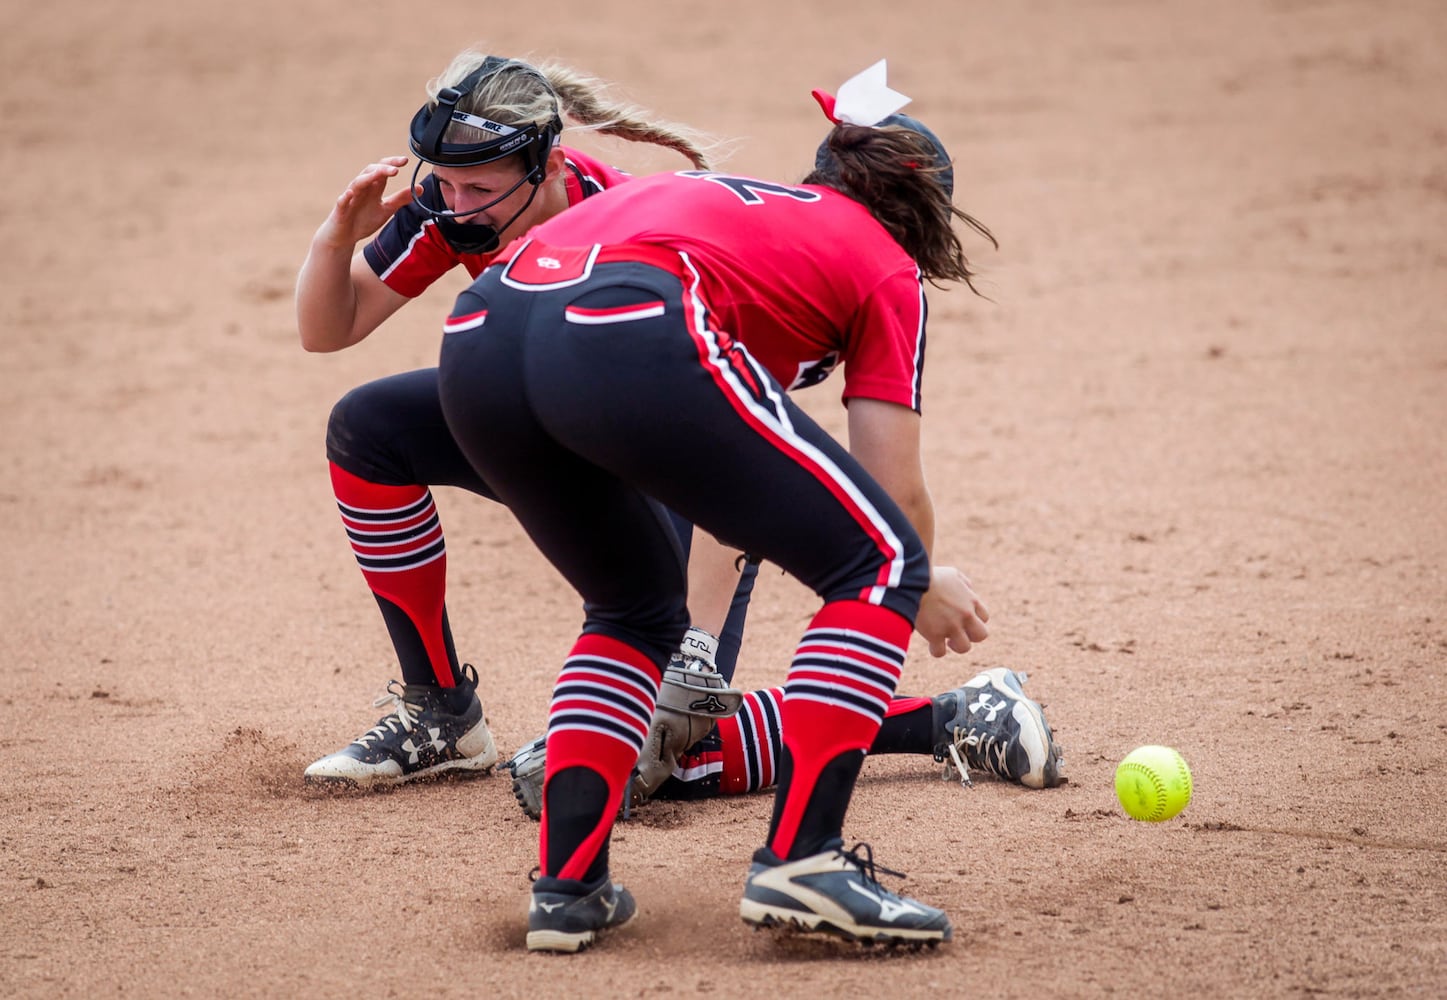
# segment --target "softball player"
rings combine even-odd
[[[913,628],[939,656],[986,638],[987,611],[958,569],[930,566],[934,518],[920,463],[920,395],[926,307],[922,281],[971,280],[967,260],[950,223],[957,217],[988,238],[988,230],[952,205],[952,169],[942,145],[923,125],[902,115],[836,113],[832,98],[817,94],[836,125],[819,149],[815,170],[798,186],[699,170],[631,180],[559,215],[516,242],[460,296],[445,329],[438,376],[443,413],[462,451],[584,601],[585,625],[555,684],[549,719],[538,878],[533,885],[527,944],[533,950],[576,951],[635,912],[631,895],[609,875],[609,836],[627,781],[649,734],[664,666],[688,627],[686,580],[663,505],[734,547],[773,561],[817,592],[824,603],[803,635],[784,686],[778,786],[766,843],[754,856],[739,912],[755,925],[783,924],[870,941],[939,943],[952,935],[944,912],[881,887],[869,849],[843,850],[842,823],[860,766],[894,694]],[[786,389],[819,381],[842,364],[851,449],[839,445],[790,400]],[[701,456],[710,464],[707,490],[676,471]]]
[[[360,341],[449,270],[461,264],[475,277],[495,256],[498,245],[629,176],[558,142],[563,113],[585,127],[674,149],[701,168],[707,161],[694,133],[607,100],[601,84],[559,64],[541,67],[467,51],[458,56],[433,84],[409,131],[418,164],[409,187],[386,197],[387,181],[401,172],[408,159],[393,156],[370,165],[350,184],[316,234],[298,280],[297,311],[302,344],[310,351],[337,351]],[[307,783],[374,789],[453,771],[484,771],[498,759],[471,667],[458,661],[445,607],[446,546],[430,486],[454,486],[494,500],[497,496],[464,459],[444,423],[433,368],[381,378],[352,390],[333,408],[326,437],[331,479],[346,531],[396,650],[403,681],[378,700],[388,714],[351,744],[314,762],[304,771]],[[998,667],[935,699],[896,699],[872,752],[952,753],[957,763],[1038,788],[1055,782],[1057,755],[1038,705],[1025,698],[1013,673]],[[741,703],[726,698],[723,711],[690,715],[660,709],[649,780],[633,784],[640,798],[663,786],[662,794],[683,799],[771,786],[780,754],[779,690],[743,695],[744,714],[709,733],[716,717]],[[733,674],[755,568],[732,569],[733,556],[704,537],[690,562],[693,622],[676,660],[703,668],[673,674],[723,693]],[[511,762],[518,799],[535,816],[541,808],[543,743],[527,744]],[[692,528],[675,518],[684,553],[689,553]],[[424,162],[433,172],[418,180]]]
[[[316,234],[297,281],[297,316],[303,346],[310,351],[336,351],[359,342],[446,272],[461,264],[475,277],[492,260],[500,243],[629,176],[558,142],[565,114],[587,128],[676,150],[700,168],[707,162],[694,133],[608,100],[600,83],[557,64],[541,67],[467,51],[458,56],[429,89],[429,98],[410,124],[410,145],[418,161],[411,186],[384,196],[389,178],[399,174],[408,159],[391,156],[368,166],[348,186]],[[373,788],[446,772],[486,770],[498,759],[471,665],[459,665],[445,607],[446,555],[442,529],[429,487],[446,484],[495,500],[496,496],[460,454],[442,418],[433,368],[381,378],[349,392],[331,412],[326,444],[333,488],[349,540],[395,646],[403,681],[376,703],[391,706],[385,718],[349,745],[306,768],[306,782]],[[725,566],[719,612],[705,653],[733,666],[754,571],[751,566],[741,575]],[[692,528],[679,521],[679,533],[686,551]],[[418,180],[424,162],[432,171]]]

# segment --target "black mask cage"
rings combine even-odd
[[[531,204],[544,180],[548,156],[564,125],[558,114],[545,124],[508,125],[458,110],[457,103],[488,77],[512,65],[519,72],[535,73],[549,89],[546,79],[530,67],[490,55],[483,63],[454,87],[444,88],[438,92],[436,105],[424,104],[411,121],[408,145],[419,160],[412,179],[415,192],[423,163],[452,167],[474,167],[498,161],[519,153],[525,172],[519,181],[488,204],[467,212],[439,211],[423,204],[414,193],[414,203],[429,215],[450,243],[463,253],[490,253],[498,249],[500,230],[506,230]],[[526,183],[534,188],[525,203],[511,219],[500,227],[462,221],[501,202]],[[441,137],[454,120],[497,136],[477,143],[444,143]]]
[[[542,125],[534,123],[518,126],[499,123],[458,110],[457,103],[488,77],[510,66],[518,67],[518,71],[536,73],[534,69],[494,56],[488,56],[481,65],[454,87],[443,88],[438,94],[436,105],[424,104],[412,119],[409,131],[409,146],[418,159],[432,164],[453,167],[472,167],[494,162],[520,152],[523,156],[525,173],[533,183],[540,183],[547,156],[563,127],[561,117],[555,114],[552,120]],[[441,138],[453,120],[495,133],[496,137],[473,143],[446,143]]]

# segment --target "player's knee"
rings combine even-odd
[[[326,437],[326,452],[328,460],[357,476],[374,481],[396,481],[400,471],[389,467],[393,464],[385,460],[386,450],[381,446],[385,438],[384,412],[371,385],[363,385],[349,391],[333,406],[328,421]]]
[[[345,466],[346,460],[354,451],[353,444],[357,438],[357,424],[359,417],[359,411],[366,412],[358,403],[359,389],[352,389],[334,404],[329,416],[326,435],[327,457],[332,461]]]

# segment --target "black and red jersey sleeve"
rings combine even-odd
[[[427,213],[410,199],[363,249],[364,257],[375,274],[392,290],[413,299],[459,263],[473,276],[479,275],[496,254],[468,254],[459,252],[446,239]],[[570,207],[591,195],[629,179],[630,175],[575,150],[566,149],[564,181]],[[434,210],[441,211],[446,207],[435,178],[429,174],[422,182],[421,203]]]
[[[843,359],[844,380],[843,399],[871,398],[908,406],[917,412],[921,411],[921,387],[925,352],[927,307],[922,283],[917,270],[897,273],[866,297],[850,322]]]
[[[431,284],[469,256],[460,253],[450,245],[428,215],[415,202],[408,200],[364,249],[364,256],[373,271],[389,288],[409,298],[417,297]],[[434,176],[429,175],[423,180],[420,200],[429,207],[439,210],[446,208]]]

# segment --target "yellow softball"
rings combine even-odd
[[[1191,800],[1193,786],[1191,773],[1183,757],[1173,748],[1148,744],[1131,751],[1118,765],[1115,775],[1115,786],[1117,797],[1126,813],[1135,819],[1153,822],[1165,821],[1179,814]]]

